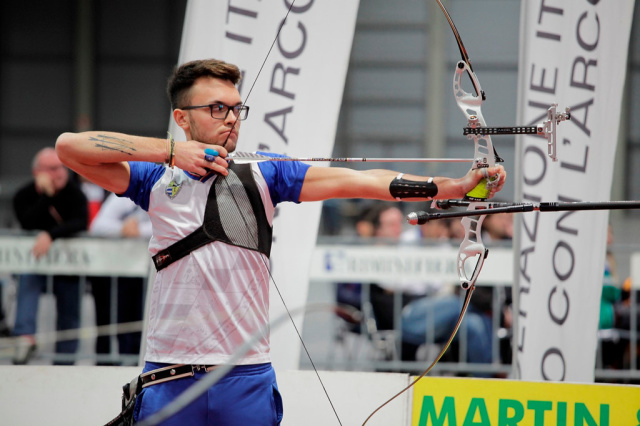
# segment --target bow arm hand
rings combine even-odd
[[[333,198],[361,198],[397,201],[391,194],[390,189],[391,182],[401,173],[395,171],[378,169],[361,171],[337,167],[310,167],[306,174],[300,195],[299,202],[320,201]],[[502,188],[506,179],[506,172],[502,166],[496,166],[483,169],[472,169],[462,178],[433,177],[433,182],[437,187],[437,194],[432,198],[441,199],[461,198],[486,177],[485,172],[491,177],[495,176],[496,184],[492,187],[490,196],[492,196]],[[427,182],[431,177],[404,174],[402,178],[416,182]],[[433,199],[429,198],[408,198],[403,201],[423,201]]]

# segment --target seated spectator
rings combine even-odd
[[[621,298],[621,290],[618,285],[618,279],[616,269],[616,263],[612,252],[607,249],[605,260],[605,264],[599,321],[599,329],[609,329],[615,327],[616,320],[615,307]],[[613,242],[613,235],[611,226],[609,225],[607,244],[609,247]]]
[[[3,291],[2,287],[4,286],[4,282],[0,279],[0,338],[9,337],[11,336],[11,332],[7,324],[4,310],[3,299]]]
[[[455,294],[447,294],[424,297],[414,301],[407,305],[402,311],[402,341],[416,348],[427,342],[427,336],[433,326],[433,343],[444,344],[450,336],[454,329],[463,305],[461,298]],[[461,327],[466,327],[466,334],[467,354],[466,361],[470,363],[491,363],[492,348],[491,317],[480,311],[470,304]],[[453,341],[458,341],[461,334],[460,331]],[[406,359],[410,359],[408,353]]]
[[[632,311],[629,297],[631,289],[631,282],[629,277],[620,287],[615,258],[612,252],[607,248],[599,317],[599,330],[613,329],[627,331],[631,330]],[[624,368],[625,356],[629,346],[629,338],[605,339],[602,343],[602,359],[603,367],[619,369]],[[614,241],[613,228],[609,224],[607,242],[608,248]],[[638,331],[640,330],[640,307],[636,307],[635,312]]]
[[[367,323],[366,329],[370,332],[374,332],[394,330],[395,294],[399,290],[403,306],[424,294],[422,287],[409,283],[396,284],[395,283],[371,283],[369,287],[369,300],[365,301],[371,309],[373,324]],[[395,203],[378,202],[367,207],[359,216],[355,226],[356,231],[359,237],[376,239],[378,243],[400,243],[400,239],[404,229],[404,214]],[[337,288],[337,302],[350,305],[360,309],[364,309],[361,303],[362,291],[360,283],[338,283]],[[359,332],[362,328],[351,325],[351,331]],[[391,352],[384,354],[391,358]],[[391,342],[394,347],[396,342]]]
[[[117,317],[112,322],[111,313],[112,302],[111,297],[112,277],[91,277],[90,282],[96,310],[96,322],[98,326],[106,325],[114,323],[125,323],[139,321],[143,319],[144,295],[144,279],[140,277],[118,277],[115,283],[117,287]],[[128,198],[119,197],[114,194],[110,194],[102,205],[90,227],[90,234],[96,236],[149,239],[152,233],[150,220],[148,214]],[[139,355],[142,333],[138,332],[118,333],[118,352],[122,355]],[[111,354],[111,336],[98,336],[96,344],[96,354],[101,355]],[[98,360],[97,365],[114,365],[111,361]]]
[[[336,303],[351,306],[362,311],[362,287],[361,283],[336,283]],[[359,239],[364,240],[371,238],[374,234],[374,217],[376,214],[375,204],[363,209],[357,217],[354,226],[356,235]],[[355,332],[360,332],[359,325],[350,324],[350,328]]]
[[[402,306],[424,294],[420,289],[408,288],[391,283],[372,283],[370,287],[370,293],[371,303],[378,330],[394,330],[394,316],[395,292],[401,290]],[[399,243],[404,229],[405,218],[403,213],[395,204],[380,204],[373,218],[373,237],[386,242],[395,243]]]
[[[445,343],[454,329],[463,305],[463,301],[459,294],[438,294],[433,296],[428,296],[415,301],[404,307],[402,318],[402,339],[405,344],[404,348],[408,349],[413,345],[415,352],[419,346],[427,342],[427,337],[430,332],[433,343]],[[475,289],[461,327],[466,329],[467,344],[466,361],[470,363],[492,363],[492,357],[493,332],[492,319],[493,287],[482,286]],[[511,240],[513,233],[512,214],[495,214],[487,216],[483,222],[482,234],[484,242],[493,242]],[[452,233],[450,238],[458,240],[460,236],[454,230],[456,223],[452,222],[450,228]],[[460,341],[460,331],[453,341]],[[500,314],[507,314],[508,310]],[[482,374],[477,376],[486,376]]]
[[[485,244],[504,242],[510,242],[513,237],[513,213],[498,213],[487,215],[485,218],[482,225],[482,237]]]
[[[32,250],[33,258],[38,259],[47,255],[55,239],[69,237],[87,229],[87,200],[80,188],[69,179],[69,172],[59,160],[54,148],[44,148],[37,153],[32,164],[32,169],[34,180],[18,190],[13,199],[13,208],[16,216],[23,230],[38,230]],[[14,364],[26,364],[36,351],[36,324],[40,295],[46,289],[47,275],[24,274],[19,277],[15,326],[13,332],[19,339],[13,359]],[[57,330],[77,329],[79,325],[80,311],[79,277],[75,276],[57,275],[53,277],[53,292],[56,298],[57,312]],[[72,354],[77,351],[78,339],[56,341],[56,353]],[[72,364],[70,360],[54,361],[54,364]]]
[[[633,290],[632,285],[631,278],[629,277],[624,280],[621,290],[620,299],[614,304],[615,316],[615,321],[614,323],[615,327],[624,330],[630,330],[631,328],[632,311],[630,294]],[[640,331],[640,303],[635,308],[636,321],[637,331]]]

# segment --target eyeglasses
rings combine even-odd
[[[189,110],[203,108],[209,108],[210,110],[211,117],[215,119],[226,119],[230,111],[233,111],[238,120],[244,120],[248,117],[249,107],[244,105],[240,105],[230,106],[220,103],[214,103],[206,105],[190,106],[180,108],[184,110]]]

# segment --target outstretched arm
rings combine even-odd
[[[318,201],[333,198],[364,198],[394,201],[389,189],[392,180],[399,176],[398,172],[387,170],[376,170],[358,171],[350,169],[334,167],[329,168],[317,167],[311,167],[307,172],[300,196],[300,201]],[[438,189],[435,199],[452,199],[461,198],[478,184],[483,178],[482,169],[471,170],[463,177],[458,179],[442,177],[434,177],[433,181]],[[498,184],[491,190],[490,197],[502,189],[506,178],[506,172],[502,166],[487,168],[490,176],[499,175]],[[404,174],[404,178],[413,181],[427,181],[429,177]],[[425,201],[425,198],[410,198],[405,201]]]
[[[165,139],[135,136],[118,133],[93,131],[81,133],[65,133],[59,136],[56,143],[56,151],[60,159],[66,166],[104,188],[112,192],[120,194],[126,191],[129,185],[130,171],[127,161],[139,161],[159,163],[163,163],[168,160],[170,153],[170,143]],[[204,160],[204,149],[212,146],[196,141],[186,142],[176,142],[174,148],[175,165],[184,170],[203,175],[207,173],[209,169],[225,175],[228,164],[222,157],[226,157],[227,153],[225,149],[218,146],[214,147],[220,154],[213,163]]]

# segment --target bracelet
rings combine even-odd
[[[175,164],[175,142],[172,136],[168,131],[168,143],[170,150],[169,149],[169,154],[167,162],[169,165],[169,167],[173,168]]]
[[[166,142],[166,152],[165,159],[164,163],[168,164],[170,161],[171,150],[170,143],[170,139],[167,139]]]

